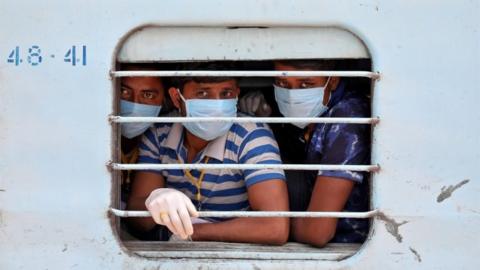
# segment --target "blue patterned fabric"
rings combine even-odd
[[[247,190],[253,185],[261,182],[279,179],[284,180],[285,178],[283,170],[275,169],[242,170],[236,169],[227,169],[205,170],[203,179],[199,189],[191,179],[187,177],[184,170],[176,169],[166,169],[164,170],[146,170],[161,175],[165,178],[167,187],[179,190],[189,197],[199,210],[210,211],[245,211],[250,209]],[[245,123],[234,123],[226,134],[210,141],[206,147],[196,155],[192,163],[225,164],[277,164],[281,163],[277,144],[269,127],[263,124]],[[138,163],[157,164],[168,164],[187,163],[187,149],[184,145],[184,127],[179,123],[173,124],[156,124],[143,134],[139,147],[140,151]],[[191,169],[190,174],[196,179],[200,179],[203,170]],[[200,193],[200,202],[197,198],[197,193]],[[210,218],[214,221],[223,219]]]
[[[319,164],[331,164],[358,165],[370,163],[370,125],[346,124],[317,124],[308,148],[307,155],[307,162]],[[345,84],[341,84],[333,93],[329,108],[321,117],[370,117],[370,111],[369,100],[365,97],[354,91],[346,91]],[[356,182],[344,209],[344,211],[349,211],[353,212],[362,211],[367,211],[369,207],[368,178],[368,174],[363,172],[347,171],[319,171],[317,175],[347,179]],[[364,219],[350,219],[346,218],[338,220],[337,230],[333,242],[363,242],[367,236],[368,230],[368,220]]]
[[[317,124],[309,141],[305,137],[305,130],[297,128],[292,125],[278,125],[272,128],[279,144],[283,162],[288,163],[363,165],[370,163],[370,125],[346,124]],[[368,174],[362,172],[346,171],[319,171],[318,173],[301,171],[286,171],[290,200],[290,210],[295,211],[305,211],[308,206],[315,181],[317,176],[327,176],[350,180],[356,182],[343,211],[367,211],[369,207],[369,197]],[[369,99],[364,95],[356,91],[347,89],[345,83],[341,83],[333,93],[328,105],[329,109],[320,117],[370,117]],[[368,234],[369,221],[365,219],[339,219],[335,236],[332,242],[363,242]]]

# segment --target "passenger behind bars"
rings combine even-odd
[[[289,218],[236,218],[230,219],[212,218],[198,219],[198,211],[288,211],[287,188],[283,171],[276,169],[244,170],[234,169],[205,170],[189,169],[168,169],[139,171],[136,175],[128,205],[129,210],[149,210],[153,218],[137,218],[132,221],[138,229],[148,231],[158,224],[167,226],[174,235],[183,239],[189,237],[195,241],[211,241],[244,242],[280,245],[287,241],[289,229]],[[196,163],[203,164],[281,164],[278,146],[268,125],[251,123],[205,122],[187,122],[189,123],[156,124],[143,135],[140,147],[139,163],[168,164]],[[176,80],[176,87],[169,88],[169,93],[174,105],[182,116],[195,117],[235,117],[237,112],[237,98],[240,91],[235,78],[225,77],[186,77]],[[192,70],[223,70],[228,68],[224,63],[189,64],[183,69]]]
[[[240,110],[255,116],[270,116],[273,110],[286,117],[370,117],[369,101],[366,95],[349,86],[344,80],[338,77],[276,77],[273,85],[276,106],[272,106],[266,102],[263,93],[254,91],[245,95],[239,102]],[[370,164],[370,125],[353,124],[293,123],[295,124],[279,124],[271,125],[279,145],[283,162],[295,164]],[[291,211],[367,211],[369,198],[368,189],[368,174],[362,172],[348,171],[323,170],[318,172],[306,171],[286,171]],[[296,218],[291,220],[291,239],[321,247],[330,242],[363,242],[367,235],[369,221],[364,219],[336,218]],[[329,60],[295,60],[291,61],[277,61],[273,64],[276,70],[283,71],[335,70],[335,61]]]
[[[165,88],[163,80],[159,77],[143,76],[145,77],[122,77],[120,80],[120,116],[129,117],[157,117],[163,108],[167,107],[167,100],[165,96]],[[136,164],[138,157],[138,146],[140,142],[141,136],[153,123],[122,123],[120,127],[121,133],[121,162],[127,164]],[[130,191],[131,180],[134,178],[135,171],[122,171],[121,198],[122,204],[125,205]],[[120,70],[127,71],[134,71],[157,70],[159,66],[152,64],[121,64]],[[129,232],[138,238],[148,240],[156,236],[158,232],[140,233],[130,230]]]
[[[129,117],[157,117],[161,110],[165,100],[164,86],[161,78],[157,77],[122,77],[120,81],[120,116]],[[138,146],[141,136],[152,124],[150,123],[121,123],[121,159],[122,163],[136,163],[138,156]],[[131,71],[146,70],[154,70],[157,68],[153,65],[131,64],[122,64],[121,70]],[[134,171],[125,171],[122,178],[125,189],[133,175]]]

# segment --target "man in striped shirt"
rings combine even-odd
[[[148,209],[153,218],[137,218],[131,221],[137,229],[148,231],[157,224],[166,225],[172,233],[184,239],[190,236],[193,240],[206,241],[247,242],[281,245],[287,241],[289,229],[289,218],[237,218],[226,220],[213,219],[207,220],[196,219],[199,210],[214,211],[242,211],[246,210],[269,211],[288,211],[288,196],[283,170],[266,169],[254,170],[222,169],[218,170],[189,170],[169,169],[158,171],[151,170],[139,172],[133,184],[128,206],[132,210]],[[201,122],[190,123],[157,124],[144,134],[140,148],[139,163],[169,164],[182,163],[234,164],[281,164],[278,146],[268,125],[251,123]],[[204,117],[236,116],[236,102],[240,91],[235,79],[226,77],[179,78],[176,88],[170,88],[169,93],[175,106],[183,116]],[[219,64],[209,63],[187,68],[203,70],[220,70],[225,68]]]

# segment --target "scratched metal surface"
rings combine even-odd
[[[478,132],[480,128],[480,110],[475,109],[480,98],[480,44],[479,1],[426,1],[416,2],[394,1],[306,1],[161,1],[142,0],[131,3],[116,1],[57,1],[39,2],[10,0],[0,2],[0,144],[0,269],[182,269],[187,268],[228,269],[476,269],[480,263],[478,252],[480,217],[479,199],[480,175],[476,167],[480,162]],[[199,26],[338,27],[352,32],[364,42],[373,60],[373,69],[382,73],[382,78],[375,86],[373,113],[382,119],[374,132],[373,162],[381,165],[382,169],[373,179],[373,206],[381,209],[384,214],[375,220],[369,241],[354,256],[339,262],[332,261],[185,259],[148,260],[128,253],[117,240],[106,213],[110,205],[111,177],[105,165],[110,158],[111,128],[105,117],[112,112],[112,85],[107,74],[112,67],[117,47],[129,31],[145,24],[165,26]],[[68,47],[87,45],[88,61],[86,66],[73,66],[63,60]],[[43,62],[35,67],[27,63],[27,50],[33,44],[42,48]],[[263,57],[246,41],[237,45],[239,49],[253,59]],[[16,66],[6,60],[17,45],[22,49],[23,62]],[[290,44],[292,56],[306,45],[291,39]]]
[[[305,260],[340,260],[351,256],[357,252],[362,244],[353,244],[331,243],[322,248],[320,254],[318,248],[303,244],[290,242],[282,246],[272,246],[256,244],[236,243],[208,242],[167,242],[160,245],[156,242],[134,241],[123,242],[127,248],[135,253],[148,258],[160,258],[164,257],[175,258],[214,258],[235,259],[262,259],[266,257],[273,259],[302,261]]]
[[[228,29],[224,27],[219,28],[211,27],[148,27],[132,33],[125,42],[118,55],[118,60],[122,62],[139,62],[151,60],[163,61],[194,60],[222,60],[227,57],[234,60],[257,60],[283,58],[287,55],[291,58],[356,58],[369,58],[368,52],[362,41],[344,29],[326,27],[318,28],[292,27],[279,27],[267,29],[263,28],[248,28]],[[292,51],[292,44],[293,40],[302,41],[302,47]],[[165,42],[165,40],[175,40],[175,42]],[[245,36],[250,36],[249,40],[245,40]],[[210,50],[204,50],[206,46]],[[191,45],[194,40],[195,46]]]

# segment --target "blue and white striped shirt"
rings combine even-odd
[[[206,170],[200,190],[201,196],[201,202],[197,201],[197,186],[185,174],[184,170],[174,169],[151,171],[162,175],[166,180],[166,186],[180,190],[190,198],[194,204],[206,211],[231,211],[248,210],[250,207],[247,194],[248,187],[260,182],[276,179],[286,180],[283,170],[264,169],[260,170],[240,170],[234,169]],[[192,163],[203,163],[208,156],[208,164],[280,164],[281,160],[277,143],[269,127],[263,124],[245,123],[234,123],[227,134],[213,140],[200,152],[196,156]],[[170,124],[158,123],[145,132],[141,142],[138,163],[152,163],[159,164],[186,163],[187,151],[184,145],[184,128],[180,123]],[[190,174],[198,180],[201,170],[191,169]]]

